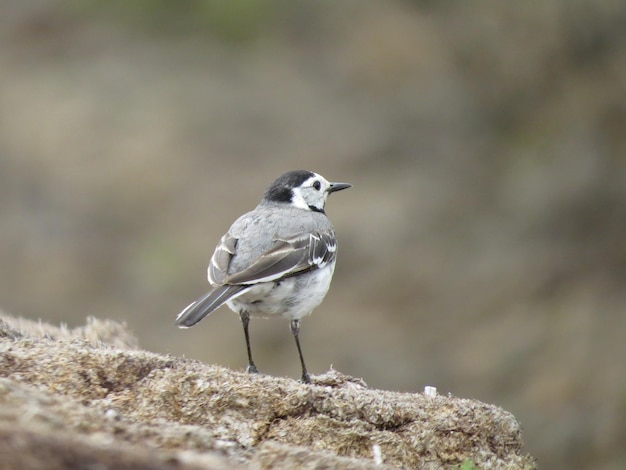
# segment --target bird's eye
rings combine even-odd
[[[313,188],[319,191],[321,188],[321,183],[319,181],[315,181],[313,184]]]

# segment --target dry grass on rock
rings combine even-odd
[[[314,378],[311,386],[289,379],[242,373],[179,358],[150,353],[137,348],[136,340],[120,324],[90,319],[85,327],[70,330],[0,315],[0,455],[7,468],[75,468],[100,464],[110,468],[274,468],[381,468],[385,466],[409,468],[454,468],[469,459],[481,468],[534,468],[534,459],[523,452],[520,427],[513,415],[497,407],[472,400],[372,390],[362,382],[332,370]],[[383,465],[375,465],[375,449],[379,449]]]

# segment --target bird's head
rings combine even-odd
[[[330,182],[320,175],[311,171],[301,170],[296,170],[285,173],[273,182],[266,191],[264,196],[263,201],[267,203],[285,203],[297,208],[323,213],[328,194],[351,187],[351,185],[347,183]]]

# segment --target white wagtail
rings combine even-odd
[[[259,372],[252,358],[248,328],[250,316],[269,317],[279,316],[290,319],[290,328],[295,340],[302,368],[302,382],[310,383],[299,341],[300,318],[309,314],[320,304],[328,291],[335,267],[337,244],[332,224],[323,210],[329,194],[352,186],[346,183],[332,183],[314,172],[299,170],[285,173],[271,184],[257,207],[236,220],[217,245],[208,268],[208,281],[215,288],[192,303],[177,316],[176,325],[183,328],[191,327],[225,303],[240,316],[244,329],[248,358],[247,372]]]

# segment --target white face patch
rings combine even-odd
[[[330,184],[325,178],[318,174],[316,174],[304,181],[299,187],[293,188],[293,194],[292,205],[298,208],[310,210],[312,207],[319,211],[323,211],[326,201]]]

